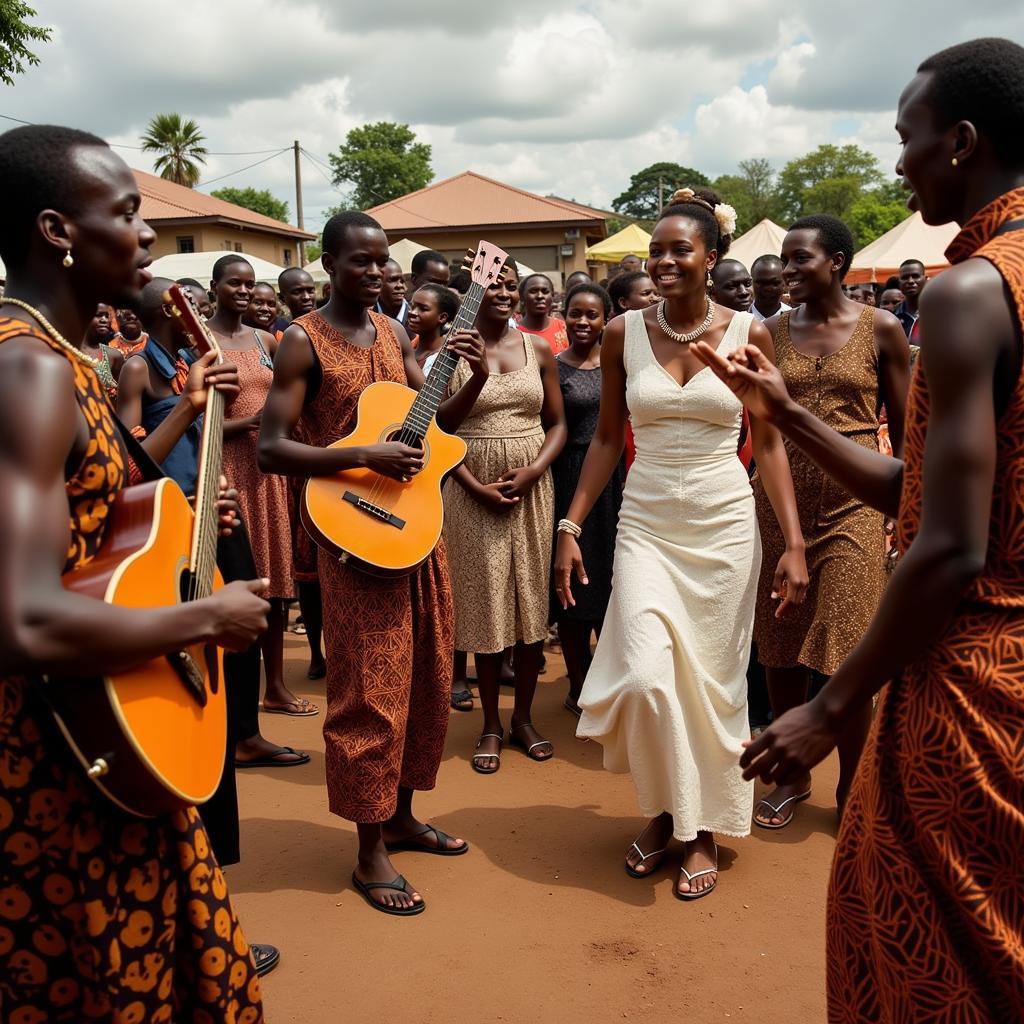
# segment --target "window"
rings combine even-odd
[[[234,251],[237,253],[243,253],[243,247],[241,243],[234,243]]]
[[[289,248],[283,248],[283,263],[286,268],[292,266],[292,250]]]
[[[194,236],[176,236],[176,247],[177,253],[191,253],[195,252],[194,240]]]

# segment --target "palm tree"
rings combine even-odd
[[[194,120],[183,121],[180,113],[157,114],[150,122],[146,134],[141,138],[143,151],[160,153],[155,163],[155,169],[163,178],[188,187],[196,187],[200,178],[199,163],[204,163],[207,150],[202,144],[205,140]]]

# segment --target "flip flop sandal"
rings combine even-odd
[[[309,763],[310,757],[309,753],[300,752],[289,746],[281,746],[270,754],[254,760],[241,760],[235,759],[234,764],[236,769],[259,768],[281,768],[292,767]],[[296,758],[287,760],[277,760],[277,756],[284,753],[298,755]]]
[[[407,907],[393,907],[387,906],[373,899],[371,892],[375,889],[385,889],[405,893],[409,893],[409,886],[406,879],[400,873],[390,882],[361,882],[353,871],[352,880],[355,887],[369,905],[379,911],[394,916],[413,916],[423,912],[426,908],[425,902],[415,903]]]
[[[678,900],[689,901],[699,899],[709,895],[717,887],[718,879],[716,878],[715,882],[698,893],[691,892],[687,893],[680,892],[677,884],[673,889],[674,894]],[[718,874],[717,862],[718,858],[718,851],[717,844],[715,844],[715,851],[716,867],[702,870],[690,874],[680,865],[680,872],[692,886],[693,880],[708,874]]]
[[[624,864],[626,873],[634,878],[646,878],[652,876],[661,864],[658,865],[650,871],[640,872],[627,861]],[[644,853],[635,841],[630,848],[636,850],[640,855],[640,860],[637,866],[644,863],[646,860],[666,852],[667,847],[644,855]]]
[[[472,693],[468,688],[458,691],[451,692],[450,702],[452,709],[462,712],[470,712],[474,710],[472,703],[474,698]],[[470,707],[458,706],[467,701],[472,702]]]
[[[274,945],[250,943],[249,946],[255,965],[256,976],[262,976],[273,970],[278,964],[280,960],[280,952]]]
[[[292,717],[312,717],[319,714],[319,708],[303,697],[282,705],[267,705],[265,700],[262,705],[262,709],[265,713],[280,714]],[[299,710],[293,711],[287,709],[298,705]]]
[[[774,805],[764,797],[757,802],[756,808],[763,805],[771,811],[771,816],[779,815],[788,804],[794,804],[787,817],[778,824],[759,821],[755,814],[753,824],[763,829],[776,830],[783,829],[789,825],[795,815],[795,804],[805,801],[811,796],[811,790],[804,793],[795,795],[781,802],[778,806]]]
[[[460,847],[448,847],[446,843],[453,838],[432,825],[427,824],[422,831],[398,841],[384,843],[386,848],[390,852],[418,852],[442,856],[456,856],[464,854],[470,850],[467,843]],[[438,846],[432,846],[415,841],[421,837],[433,832]]]
[[[478,750],[484,739],[489,738],[495,738],[499,740],[499,751],[495,754],[474,754],[472,758],[472,766],[475,771],[481,774],[494,774],[500,769],[500,757],[501,747],[503,740],[503,735],[497,734],[482,734],[474,748]],[[493,758],[499,762],[493,767],[483,767],[480,762],[485,759]]]
[[[544,762],[553,759],[554,747],[550,740],[540,740],[528,746],[525,741],[516,739],[515,735],[518,730],[528,727],[532,727],[532,723],[524,723],[521,725],[510,728],[510,745],[514,746],[520,749],[532,760],[536,762]],[[536,748],[543,746],[549,746],[552,752],[546,756],[536,756],[532,753]]]

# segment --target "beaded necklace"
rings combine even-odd
[[[87,366],[96,369],[103,360],[88,356],[62,336],[40,311],[22,300],[5,295],[2,300],[3,304],[13,305],[22,309],[29,313],[55,342],[69,353],[73,358]]]

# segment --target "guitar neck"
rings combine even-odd
[[[446,341],[436,356],[434,363],[403,424],[403,433],[412,434],[420,438],[424,437],[430,425],[446,395],[448,387],[459,362],[459,357],[450,351]],[[473,283],[463,301],[448,333],[449,338],[456,331],[473,329],[484,293],[484,287]]]
[[[224,396],[212,386],[208,391],[200,448],[190,566],[191,577],[190,596],[193,600],[209,596],[212,592],[216,561],[217,540],[219,533],[219,520],[217,508],[223,451]]]

